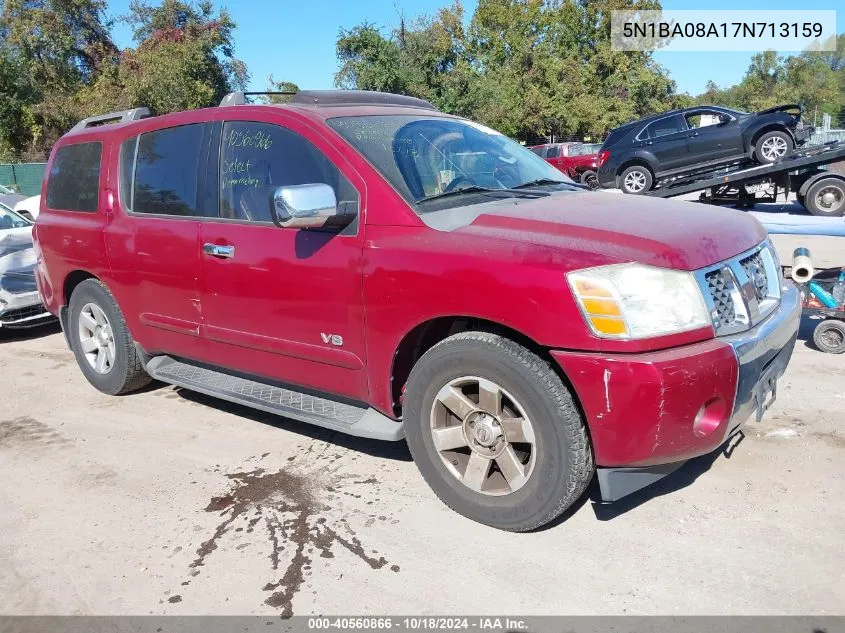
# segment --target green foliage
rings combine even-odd
[[[805,108],[805,117],[812,119],[815,114],[829,113],[835,118],[841,118],[845,107],[845,33],[837,37],[836,51],[826,52],[803,52],[797,55],[783,57],[770,50],[754,55],[744,78],[738,84],[722,90],[713,82],[708,82],[705,92],[696,98],[697,103],[722,105],[752,112],[785,103],[799,103]]]
[[[613,51],[610,42],[610,10],[634,7],[644,9],[660,7],[656,1],[608,0],[550,2],[545,0],[481,0],[465,30],[463,7],[458,1],[434,15],[404,23],[387,36],[369,22],[339,33],[337,52],[340,67],[335,79],[339,87],[397,92],[425,98],[443,110],[474,118],[520,139],[556,134],[601,137],[607,130],[633,118],[686,104],[689,97],[675,95],[675,84],[649,54]]]
[[[229,90],[242,89],[247,79],[246,67],[233,56],[233,34],[235,26],[224,9],[216,13],[211,2],[190,3],[177,0],[164,0],[158,7],[134,0],[129,15],[120,18],[132,26],[136,47],[119,50],[111,40],[111,22],[105,18],[106,3],[102,0],[5,0],[0,15],[0,105],[0,154],[14,158],[43,157],[58,137],[81,118],[113,110],[145,105],[159,113],[216,105]]]

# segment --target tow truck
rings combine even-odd
[[[776,202],[780,191],[787,195],[791,191],[795,191],[797,201],[813,215],[824,217],[841,217],[845,211],[845,175],[827,170],[826,166],[845,160],[845,142],[832,142],[795,151],[772,164],[748,167],[745,163],[737,163],[715,169],[695,170],[659,181],[654,189],[641,195],[665,198],[701,191],[699,202],[721,205],[734,205],[748,209],[759,202]]]

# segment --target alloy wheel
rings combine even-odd
[[[646,185],[646,175],[640,171],[632,171],[625,176],[624,183],[626,189],[633,193],[637,193],[643,190]]]
[[[81,349],[90,367],[100,374],[108,374],[115,362],[115,342],[112,328],[103,310],[94,303],[87,303],[82,308],[79,314],[78,325],[78,334]]]
[[[532,424],[521,404],[510,394],[492,380],[474,376],[466,376],[452,380],[441,388],[434,400],[430,414],[430,429],[435,449],[449,472],[465,486],[484,495],[499,496],[512,493],[524,486],[532,474],[536,460],[536,440]]]
[[[764,158],[768,161],[774,161],[786,154],[788,148],[786,140],[779,136],[773,136],[766,139],[761,146],[761,152]]]

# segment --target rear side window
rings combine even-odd
[[[101,162],[102,146],[100,142],[89,142],[63,146],[58,149],[51,166],[47,184],[47,207],[53,209],[88,212],[95,212],[98,206],[99,176]]]
[[[555,145],[557,146],[552,146],[548,148],[548,151],[545,157],[548,158],[556,158],[560,157],[561,146]]]
[[[134,213],[187,216],[197,215],[197,198],[198,176],[205,124],[191,124],[142,134],[138,138],[134,162],[134,179],[129,196],[129,206]],[[124,164],[128,162],[130,149],[121,152]],[[128,177],[122,165],[122,179]]]
[[[653,139],[683,131],[686,129],[683,122],[683,118],[679,116],[673,116],[668,118],[658,120],[649,125],[647,129],[649,138]]]

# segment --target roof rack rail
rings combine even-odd
[[[222,100],[219,106],[246,105],[246,97],[254,95],[292,95],[289,104],[316,106],[373,105],[390,105],[421,108],[431,110],[436,110],[435,106],[429,102],[419,98],[382,92],[359,90],[301,90],[297,92],[286,91],[282,92],[234,92],[227,94]]]
[[[258,95],[296,95],[296,91],[273,91],[245,92],[238,91],[229,93],[220,101],[220,107],[239,105],[247,104],[246,97]]]
[[[104,124],[119,122],[120,123],[137,120],[151,116],[150,110],[144,106],[136,108],[114,112],[106,114],[88,117],[80,121],[71,128],[70,132],[73,132]]]

